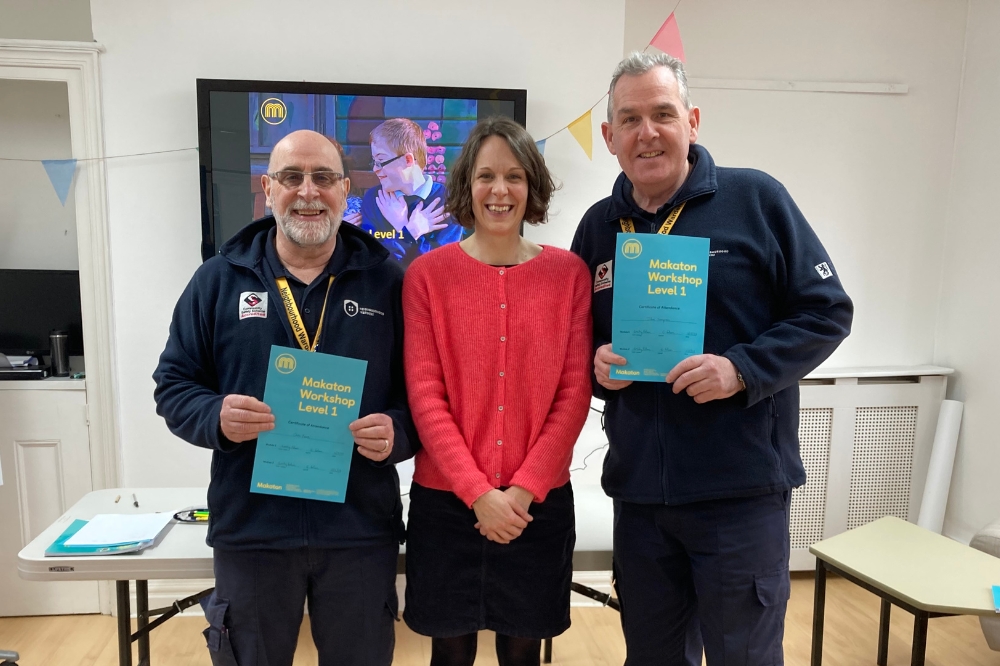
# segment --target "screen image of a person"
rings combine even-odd
[[[389,666],[393,659],[396,563],[403,526],[399,484],[394,463],[408,459],[419,444],[410,418],[404,382],[401,291],[403,270],[371,235],[341,222],[350,185],[344,174],[343,149],[319,133],[301,129],[281,139],[274,147],[263,185],[273,215],[247,225],[196,271],[175,307],[167,343],[154,374],[156,409],[176,436],[213,452],[208,497],[210,516],[207,541],[213,550],[216,587],[203,604],[209,626],[205,632],[213,664],[291,665],[307,600],[313,637],[322,664]],[[359,419],[350,424],[354,442],[345,501],[340,503],[249,492],[259,433],[275,429],[275,417],[263,399],[272,344],[367,360]],[[292,320],[304,326],[306,343],[294,336]],[[287,284],[293,306],[283,299],[278,284]],[[372,315],[358,313],[359,304]]]
[[[373,171],[379,179],[379,186],[370,188],[364,194],[359,212],[348,217],[347,221],[371,234],[390,251],[393,256],[405,266],[418,256],[434,248],[461,240],[465,230],[445,210],[448,189],[423,172],[427,161],[427,144],[422,128],[410,119],[393,117],[378,125],[370,134]]]
[[[474,233],[463,241],[436,249],[412,262],[404,278],[405,366],[412,413],[424,448],[416,456],[408,519],[405,621],[415,632],[432,637],[432,664],[473,664],[479,629],[495,630],[499,662],[509,666],[539,664],[540,640],[563,633],[570,624],[569,601],[575,531],[573,496],[569,472],[572,450],[589,411],[591,362],[590,277],[584,262],[564,249],[537,245],[520,236],[520,225],[544,223],[554,183],[533,140],[521,126],[507,118],[491,118],[474,127],[450,176],[447,210]]]
[[[611,80],[607,122],[601,123],[606,145],[623,168],[608,197],[591,206],[580,223],[571,247],[585,261],[595,279],[592,304],[594,317],[595,396],[604,400],[608,449],[601,486],[614,501],[613,557],[629,666],[686,666],[715,665],[772,666],[783,664],[782,640],[789,593],[790,491],[807,481],[799,450],[799,380],[829,356],[850,332],[854,309],[827,251],[783,185],[759,170],[717,166],[708,150],[697,143],[701,111],[691,103],[683,63],[667,55],[633,53],[619,64]],[[630,226],[637,233],[666,233],[710,239],[704,352],[679,361],[662,382],[635,382],[610,378],[610,367],[627,361],[612,350],[613,292],[624,287],[605,278],[615,261],[617,235]]]

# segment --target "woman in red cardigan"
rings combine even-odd
[[[574,509],[569,469],[573,448],[587,415],[591,391],[591,285],[588,267],[569,251],[533,243],[520,235],[522,222],[544,223],[554,183],[533,140],[519,124],[504,118],[492,118],[475,126],[450,174],[447,209],[457,221],[475,232],[463,241],[436,249],[414,261],[406,273],[403,290],[406,377],[412,413],[424,447],[416,456],[408,522],[405,622],[416,632],[433,637],[431,666],[471,665],[475,659],[478,630],[494,630],[500,665],[539,664],[540,641],[568,629],[572,555],[575,542]]]

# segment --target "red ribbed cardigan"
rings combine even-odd
[[[436,249],[414,261],[406,272],[403,290],[405,330],[405,368],[410,407],[423,447],[416,455],[414,481],[425,487],[453,492],[468,506],[492,488],[516,485],[528,489],[540,503],[550,490],[567,483],[573,447],[586,420],[590,402],[592,362],[591,286],[589,270],[581,259],[568,251],[548,246],[532,260],[509,268],[493,267],[472,258],[456,243]]]

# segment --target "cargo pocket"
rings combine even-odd
[[[229,629],[225,624],[225,617],[229,604],[228,600],[219,598],[214,591],[211,595],[202,599],[200,603],[204,611],[205,617],[210,625],[203,631],[213,666],[238,666],[230,641]]]
[[[786,569],[778,572],[755,576],[755,585],[757,597],[763,607],[772,607],[787,602],[790,596],[790,584],[789,573]]]
[[[764,666],[779,666],[783,664],[782,645],[785,612],[790,593],[790,581],[788,569],[755,576],[754,581],[756,600],[760,604],[754,613],[749,614],[757,620],[750,629],[747,662]]]

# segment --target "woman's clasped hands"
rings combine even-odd
[[[513,486],[504,491],[493,489],[482,495],[471,505],[478,520],[474,527],[489,540],[502,544],[508,544],[520,535],[533,518],[527,510],[534,498],[532,493],[518,486]]]

